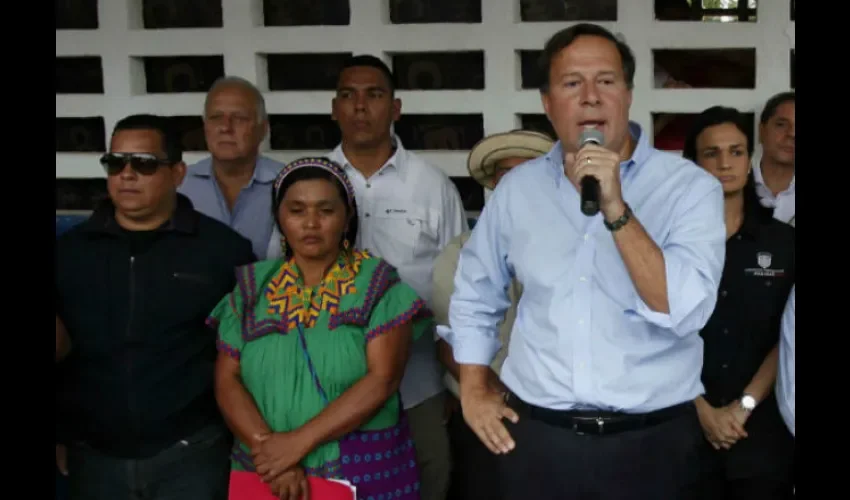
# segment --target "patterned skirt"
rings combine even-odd
[[[340,458],[317,468],[306,468],[305,472],[309,475],[331,479],[339,479],[346,480],[356,488],[357,500],[420,500],[420,481],[414,446],[406,415],[402,412],[398,424],[385,429],[369,431],[355,431],[339,440]],[[237,443],[230,458],[246,471],[255,471],[252,460]]]

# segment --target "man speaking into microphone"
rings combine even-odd
[[[725,256],[725,231],[722,187],[714,177],[684,158],[652,148],[647,132],[628,118],[636,63],[629,47],[606,30],[593,24],[578,24],[554,34],[546,43],[541,57],[542,105],[559,138],[550,152],[507,173],[496,187],[460,256],[449,313],[449,325],[437,331],[451,345],[460,369],[460,392],[464,418],[483,443],[501,458],[498,476],[506,498],[628,500],[692,499],[699,468],[697,453],[702,435],[693,400],[704,391],[700,379],[703,349],[699,333],[713,311]],[[506,290],[515,276],[524,288],[501,377],[504,388],[488,381],[488,366],[499,347],[497,326],[510,302]]]

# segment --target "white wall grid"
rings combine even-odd
[[[538,90],[520,90],[519,50],[541,50],[547,38],[569,23],[519,23],[519,0],[482,0],[482,24],[447,24],[391,25],[389,19],[388,0],[351,0],[351,23],[347,26],[293,27],[262,27],[262,0],[223,0],[223,28],[148,30],[142,29],[141,0],[99,0],[99,30],[56,31],[56,56],[101,56],[105,91],[103,95],[56,95],[56,117],[104,116],[107,135],[125,115],[144,112],[171,115],[202,115],[204,94],[144,94],[144,73],[140,56],[224,55],[225,74],[247,77],[264,90],[269,114],[329,113],[333,92],[268,92],[263,53],[315,53],[348,51],[378,55],[389,63],[388,53],[466,50],[485,51],[485,89],[457,91],[399,91],[403,113],[483,113],[485,135],[519,127],[518,113],[543,113]],[[618,21],[599,24],[623,34],[635,53],[637,64],[631,117],[645,128],[651,127],[651,112],[698,112],[712,104],[732,105],[743,111],[759,113],[767,97],[790,88],[790,50],[794,48],[795,23],[790,21],[789,2],[781,0],[759,1],[757,23],[671,22],[654,20],[653,0],[618,0]],[[652,89],[652,49],[756,48],[756,89]],[[56,178],[104,177],[95,153],[56,153]],[[464,151],[426,151],[423,156],[453,176],[467,176]],[[316,151],[266,151],[271,156],[284,162]],[[187,163],[205,157],[204,153],[186,153]]]

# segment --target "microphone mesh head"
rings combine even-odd
[[[588,143],[594,143],[600,145],[604,143],[604,137],[601,131],[594,128],[585,128],[582,133],[580,137],[580,147]]]

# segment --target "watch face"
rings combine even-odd
[[[746,395],[742,397],[741,402],[742,406],[747,410],[751,410],[755,408],[755,398],[749,395]]]

